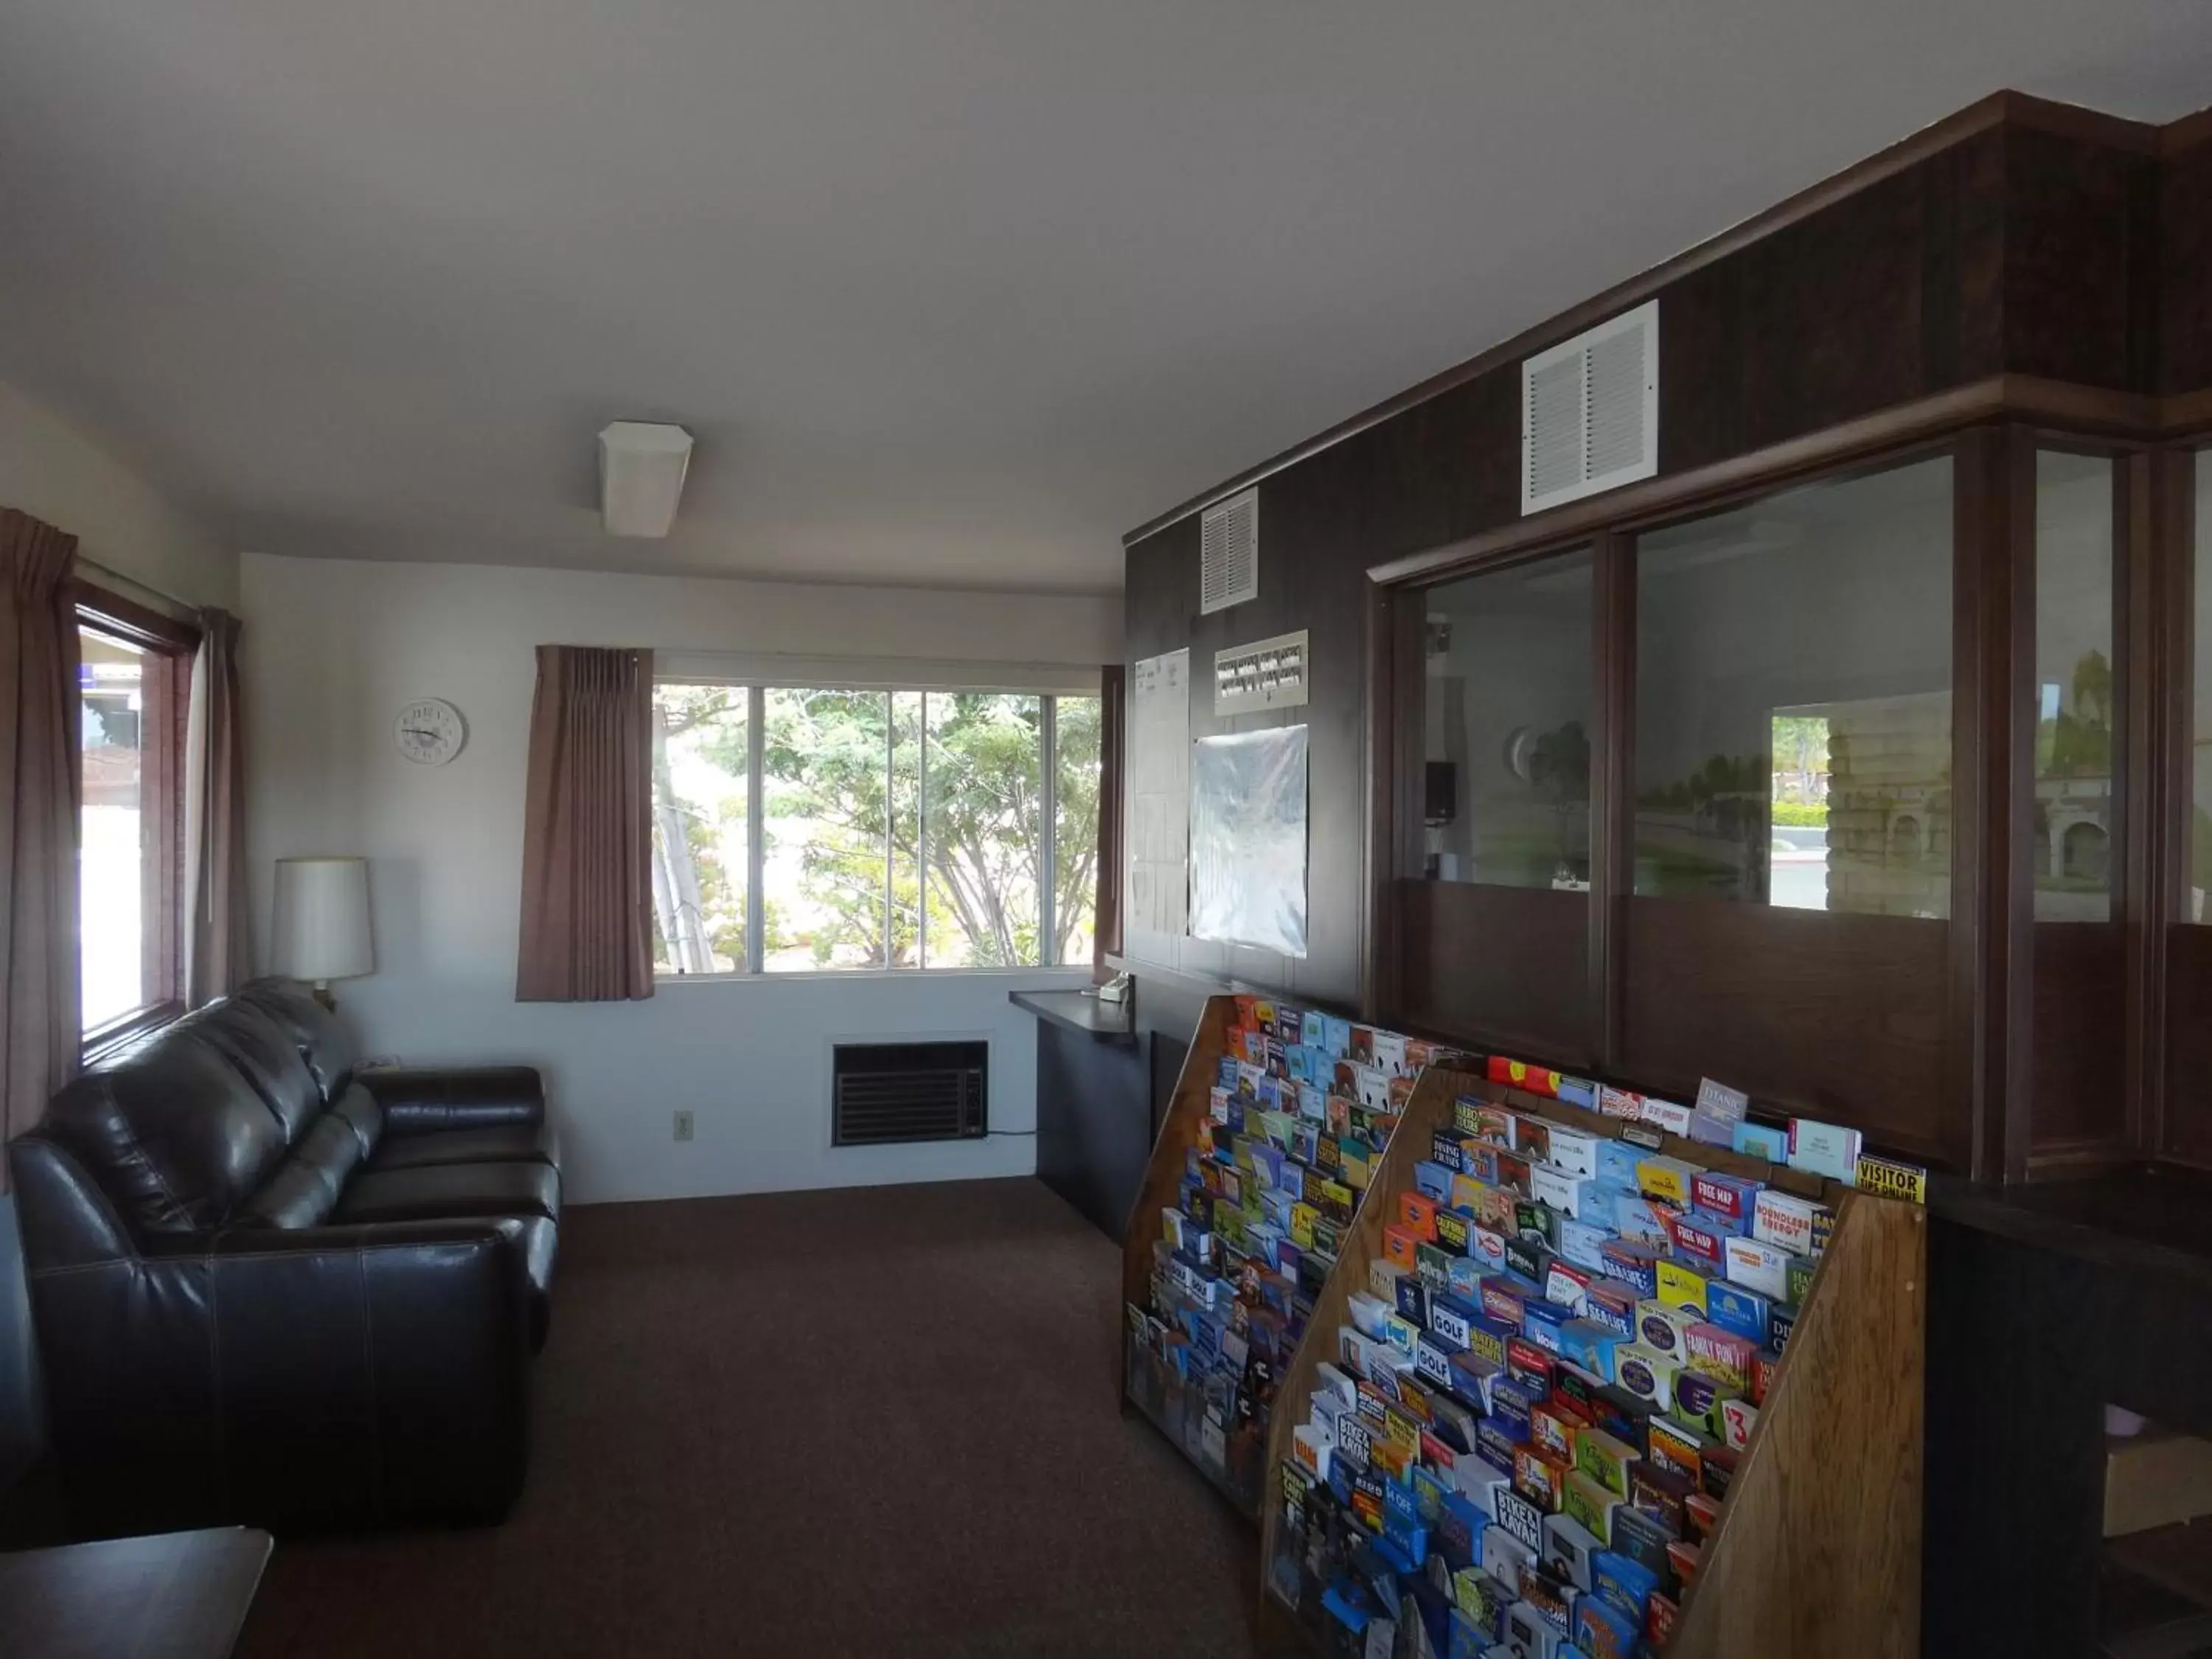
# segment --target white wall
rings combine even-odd
[[[821,586],[465,566],[325,561],[246,555],[241,578],[252,861],[264,937],[272,860],[289,854],[354,853],[371,858],[379,971],[337,988],[368,1052],[416,1061],[525,1061],[543,1066],[565,1141],[568,1194],[580,1202],[1030,1172],[1032,1139],[833,1151],[828,1146],[829,1048],[834,1039],[930,1034],[991,1039],[991,1121],[1000,1130],[1035,1127],[1035,1024],[1006,998],[1021,985],[1084,982],[1087,974],[817,975],[670,985],[642,1005],[519,1005],[514,1000],[526,742],[537,644],[552,642],[966,661],[1099,663],[1120,659],[1120,600]],[[451,700],[469,723],[465,750],[445,769],[422,769],[394,752],[390,726],[401,702],[428,695]],[[672,1111],[696,1113],[696,1140],[672,1141]]]
[[[79,537],[79,553],[127,577],[191,605],[236,605],[239,562],[215,537],[89,436],[0,382],[0,507],[17,508]],[[0,1194],[0,1486],[35,1457],[42,1442],[35,1366],[14,1201]]]
[[[15,507],[77,537],[82,556],[191,605],[236,606],[239,560],[221,541],[93,438],[3,384],[0,384],[0,507]]]

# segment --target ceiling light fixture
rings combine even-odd
[[[693,444],[692,435],[678,425],[617,420],[599,434],[602,514],[605,530],[613,536],[660,538],[667,534],[676,514]]]

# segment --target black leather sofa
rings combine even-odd
[[[264,979],[91,1065],[9,1149],[52,1447],[70,1524],[82,1536],[237,1522],[293,1531],[498,1519],[519,1494],[526,1468],[530,1358],[546,1337],[560,1208],[559,1153],[537,1072],[528,1068],[361,1070],[338,1023],[297,984]]]

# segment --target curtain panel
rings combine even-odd
[[[66,585],[77,539],[18,511],[0,508],[0,1133],[10,1138],[35,1124],[51,1095],[76,1073],[81,1046],[81,992],[77,957],[78,862],[78,765],[75,703],[78,665],[77,631]],[[7,1188],[7,1164],[0,1159],[0,1192]]]
[[[210,608],[201,612],[201,641],[192,665],[185,743],[184,985],[186,1005],[194,1008],[234,990],[250,976],[248,957],[251,939],[245,839],[245,782],[237,651],[240,622],[227,611]]]
[[[1101,666],[1100,781],[1099,784],[1094,925],[1094,981],[1102,983],[1113,976],[1104,960],[1109,953],[1120,953],[1122,944],[1121,908],[1126,671],[1119,663]]]
[[[652,996],[651,805],[652,654],[648,651],[540,645],[528,753],[518,1001],[591,1001],[638,1000]]]

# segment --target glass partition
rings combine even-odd
[[[1948,915],[1951,836],[1953,466],[1948,455],[1856,477],[1820,483],[1638,537],[1634,890],[1638,895],[1705,897],[1817,910],[1943,918]]]
[[[2035,783],[2030,848],[2036,921],[2104,921],[2112,913],[2114,761],[2113,592],[2115,471],[2111,458],[2045,450],[2038,453],[2036,475]]]
[[[1595,568],[1589,548],[1433,587],[1426,592],[1424,815],[1426,873],[1431,878],[1516,887],[1587,890],[1590,876],[1590,726],[1594,686],[1592,622]]]

